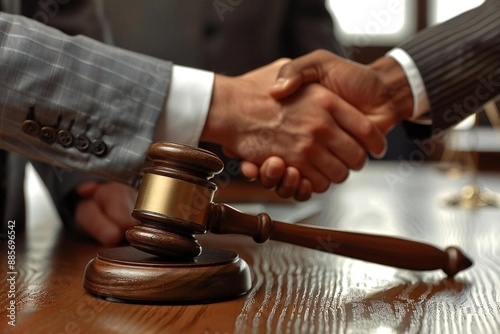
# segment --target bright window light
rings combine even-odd
[[[476,7],[482,4],[485,0],[459,0],[461,1],[453,0],[431,0],[429,7],[429,15],[428,19],[430,25],[436,24],[447,20],[468,10]]]
[[[335,32],[340,41],[345,44],[352,44],[360,46],[393,44],[410,35],[415,31],[415,23],[416,1],[394,0],[329,0],[327,4],[336,22],[336,27]]]

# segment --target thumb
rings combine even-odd
[[[299,68],[298,70],[295,66],[288,63],[280,69],[276,80],[269,92],[272,97],[278,100],[289,96],[295,92],[305,82]]]
[[[99,184],[99,182],[95,181],[88,181],[90,182],[85,182],[77,186],[75,190],[77,194],[83,197],[89,197],[93,195]]]
[[[317,50],[291,61],[282,66],[279,71],[275,83],[270,90],[270,95],[276,99],[281,99],[290,95],[296,91],[301,85],[312,82],[319,82],[327,70],[331,63],[336,61],[337,57],[328,51],[322,50]]]

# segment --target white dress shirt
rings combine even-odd
[[[431,124],[431,120],[428,116],[429,108],[429,102],[423,80],[416,65],[411,57],[402,49],[398,48],[394,48],[387,53],[386,55],[397,61],[405,73],[411,89],[413,96],[414,105],[413,110],[413,115],[411,121],[422,124]]]
[[[167,102],[164,111],[160,117],[159,123],[157,127],[156,139],[172,142],[197,146],[207,117],[212,95],[214,77],[214,73],[212,72],[174,65],[172,73],[172,80],[169,89],[168,96],[175,96],[175,99],[167,98]]]

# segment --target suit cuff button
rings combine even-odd
[[[74,136],[73,135],[70,131],[64,130],[60,130],[57,134],[57,142],[64,147],[69,147],[73,144],[74,140]]]
[[[56,131],[54,128],[46,126],[43,126],[40,131],[40,135],[41,139],[47,143],[51,143],[55,142],[56,138]]]
[[[106,154],[107,148],[106,144],[101,140],[100,139],[96,139],[91,142],[91,151],[94,155],[98,156],[102,156]]]
[[[82,134],[78,135],[77,135],[75,139],[75,146],[79,151],[83,152],[87,152],[89,148],[90,144],[90,140],[88,139],[86,135]]]
[[[38,122],[31,120],[25,120],[22,124],[22,131],[27,134],[33,136],[38,136],[40,131],[40,125]]]

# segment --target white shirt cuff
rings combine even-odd
[[[214,79],[214,73],[206,71],[194,69],[182,66],[174,65],[172,71],[172,78],[167,97],[167,101],[157,126],[157,131],[155,136],[155,140],[159,140],[197,146],[206,121],[211,101]]]
[[[385,55],[391,57],[399,63],[407,77],[413,96],[414,105],[413,110],[413,115],[411,119],[414,122],[424,124],[431,124],[431,120],[428,116],[429,108],[429,101],[423,80],[416,65],[407,52],[399,48],[394,48]]]

